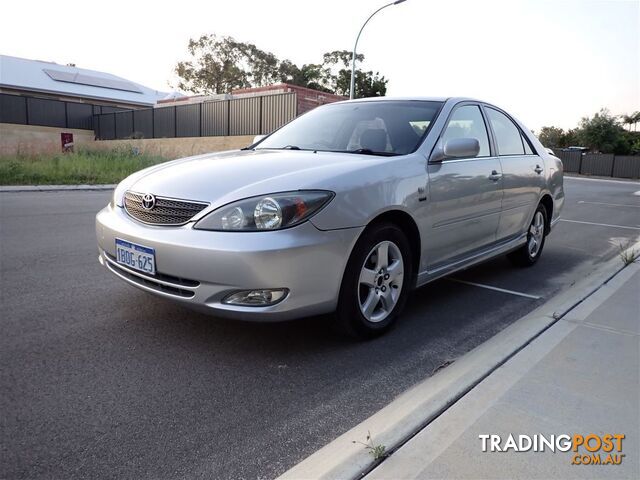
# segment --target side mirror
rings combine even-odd
[[[255,144],[259,142],[264,139],[267,135],[257,135],[255,136],[254,136],[252,144]]]
[[[457,138],[446,141],[443,148],[440,141],[434,150],[429,162],[433,163],[440,162],[448,158],[472,158],[478,155],[480,148],[479,141],[475,138]]]

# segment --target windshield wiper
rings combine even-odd
[[[301,150],[301,148],[295,145],[287,145],[283,147],[282,148],[282,149],[287,150]]]
[[[368,148],[358,148],[360,149],[342,151],[341,153],[360,154],[368,155],[381,156],[396,156],[401,154],[393,152],[375,151]]]

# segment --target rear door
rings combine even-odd
[[[427,269],[432,270],[463,258],[494,243],[500,217],[502,194],[501,167],[499,159],[493,153],[485,120],[478,104],[466,102],[458,105],[452,112],[438,141],[443,143],[452,138],[477,138],[480,145],[480,151],[477,157],[448,159],[427,165],[429,187],[428,210],[427,220],[428,230],[425,240],[425,255],[427,259]]]
[[[502,182],[504,193],[502,204],[502,212],[497,232],[497,240],[502,241],[519,235],[526,231],[538,202],[544,185],[544,162],[534,151],[532,147],[516,123],[503,112],[493,107],[485,105],[484,109],[490,125],[501,164],[503,176]]]

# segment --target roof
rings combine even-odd
[[[142,105],[153,105],[160,99],[166,96],[168,92],[160,92],[117,76],[108,73],[57,64],[53,62],[47,62],[3,55],[0,55],[0,87],[31,91],[35,92],[61,94],[69,96]]]
[[[425,96],[405,97],[392,97],[385,96],[381,97],[371,97],[359,98],[351,100],[347,100],[343,102],[337,102],[339,103],[354,102],[352,101],[365,102],[388,101],[431,101],[444,102],[453,98],[451,97],[429,97]],[[472,100],[465,97],[456,97],[455,100]]]

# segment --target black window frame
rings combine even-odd
[[[485,114],[489,127],[491,130],[491,135],[495,144],[496,156],[501,157],[529,156],[533,155],[536,156],[540,156],[533,144],[515,119],[505,111],[493,105],[489,104],[483,103],[482,108]],[[501,113],[507,117],[515,126],[520,133],[521,141],[523,144],[523,154],[508,154],[500,155],[498,148],[497,139],[489,118],[486,109],[492,109]],[[529,147],[532,153],[526,153],[525,141]]]

